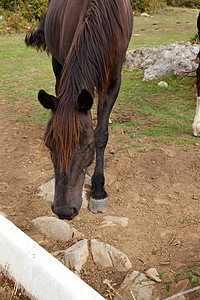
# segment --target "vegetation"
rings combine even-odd
[[[47,1],[45,0],[10,0],[1,0],[0,3],[0,5],[1,9],[19,14],[20,13],[26,20],[30,22],[34,19],[37,20],[41,20],[47,8]]]
[[[156,13],[158,9],[163,7],[166,6],[166,1],[164,0],[130,0],[131,5],[133,10],[139,12],[143,13],[144,12],[152,13]]]
[[[166,4],[172,6],[181,7],[185,6],[183,7],[194,8],[198,8],[198,9],[200,8],[200,4],[199,0],[167,0]]]
[[[158,283],[151,279],[147,278],[137,282],[138,287],[140,288],[136,290],[130,286],[130,291],[129,289],[130,295],[126,297],[129,299],[131,295],[133,297],[132,298],[136,300],[138,295],[140,294],[140,290],[146,286],[152,283],[153,284],[157,284],[164,285],[167,292],[169,292],[172,285],[184,280],[188,280],[189,282],[193,284],[197,284],[198,283],[198,279],[200,276],[200,267],[193,267],[195,268],[191,268],[184,270],[180,271],[174,275],[174,279],[170,277],[170,281],[164,281],[163,274],[164,276],[165,272],[163,272],[159,275],[156,276],[162,281]],[[110,299],[110,300],[114,299],[116,295],[117,295],[119,299],[126,300],[120,294],[114,287],[116,284],[106,279],[105,278],[104,282],[108,287],[107,292],[106,296],[105,294],[106,299]],[[181,296],[184,294],[186,294],[196,290],[196,289],[200,289],[200,286],[196,286],[195,288],[181,292],[178,294],[173,296]],[[166,299],[173,299],[170,297]]]
[[[36,22],[41,20],[45,13],[47,9],[47,5],[48,1],[46,0],[0,0],[0,14],[3,18],[4,21],[0,20],[0,33],[10,32],[14,30],[15,31],[21,31],[31,26],[35,26]],[[183,6],[193,8],[200,8],[200,4],[199,0],[130,0],[131,5],[133,10],[136,14],[144,12],[150,13],[154,13],[158,12],[160,8],[166,7],[166,5],[177,6]]]

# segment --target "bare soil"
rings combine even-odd
[[[124,152],[123,149],[125,141],[116,143],[116,138],[120,136],[120,131],[115,132],[111,131],[105,157],[106,188],[109,194],[109,210],[104,214],[94,214],[84,208],[74,220],[68,222],[84,233],[86,238],[96,238],[115,247],[127,255],[131,261],[133,266],[132,270],[144,271],[151,267],[155,267],[159,273],[166,271],[165,280],[169,281],[177,271],[195,266],[200,267],[200,186],[199,182],[200,174],[200,142],[196,142],[188,151],[184,151],[180,146],[172,146],[162,145],[155,147],[150,137],[140,140],[142,147],[135,147]],[[53,216],[49,203],[36,194],[38,187],[54,177],[53,167],[47,150],[41,151],[44,128],[40,127],[30,122],[23,122],[10,116],[18,114],[24,109],[23,104],[7,108],[6,101],[1,105],[0,127],[0,210],[10,220],[34,240],[51,253],[60,250],[66,249],[70,244],[51,239],[38,231],[32,224],[33,219],[40,216]],[[117,284],[115,288],[119,287],[127,273],[121,273],[111,269],[105,269],[96,265],[89,259],[82,271],[81,275],[82,279],[104,296],[108,294],[107,287],[103,282],[105,278]],[[118,225],[111,227],[101,227],[104,215],[124,216],[129,218],[128,227],[122,227]],[[161,299],[191,287],[187,279],[172,287],[170,293],[166,293],[164,285],[156,284],[157,294]],[[200,292],[186,295],[186,299],[200,299]],[[92,165],[88,171],[91,175],[94,166]]]

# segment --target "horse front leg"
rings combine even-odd
[[[102,105],[101,100],[98,105],[97,117],[98,117],[97,125],[95,131],[95,136],[96,158],[96,163],[94,173],[91,180],[92,184],[91,190],[89,207],[91,211],[95,213],[100,212],[105,212],[108,207],[108,195],[106,191],[104,186],[105,182],[104,171],[104,154],[105,150],[108,140],[108,126],[110,113],[117,97],[119,92],[121,81],[121,76],[118,76],[117,80],[113,81],[109,86],[107,94]]]
[[[58,88],[60,81],[61,77],[62,69],[63,68],[61,64],[52,56],[52,65],[54,73],[54,74],[56,78],[55,91],[57,97],[58,95]]]

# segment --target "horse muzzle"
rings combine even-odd
[[[57,215],[59,219],[64,219],[71,220],[76,216],[78,215],[79,211],[80,210],[74,207],[73,208],[59,207],[55,206],[52,202],[51,208],[53,212],[53,213]]]

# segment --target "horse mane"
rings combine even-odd
[[[77,29],[73,39],[72,44],[64,63],[62,74],[58,90],[59,103],[52,124],[54,148],[54,153],[59,160],[60,164],[67,166],[68,160],[72,151],[79,143],[80,133],[87,129],[81,122],[80,115],[78,111],[78,104],[77,102],[78,96],[83,89],[87,89],[93,96],[95,87],[99,97],[99,101],[103,101],[103,96],[108,88],[110,71],[118,60],[120,46],[125,36],[119,9],[116,4],[116,0],[112,1],[108,0],[89,0],[88,6],[82,23]]]

